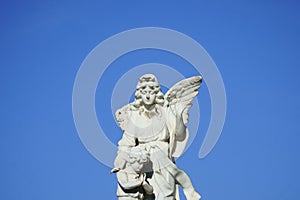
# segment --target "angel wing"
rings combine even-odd
[[[176,84],[171,88],[168,91],[165,95],[165,104],[164,106],[170,107],[174,113],[174,114],[178,114],[182,113],[182,116],[184,124],[187,124],[188,120],[188,109],[192,106],[191,102],[196,95],[198,94],[198,90],[202,81],[202,77],[200,76],[194,76],[189,78],[181,81]]]
[[[192,106],[191,102],[196,95],[198,94],[198,90],[202,81],[202,77],[200,76],[194,76],[187,79],[185,79],[177,83],[172,87],[167,92],[164,97],[165,98],[165,102],[164,106],[170,108],[175,115],[176,116],[181,115],[183,121],[185,125],[187,124],[188,120],[188,111],[191,106]],[[188,139],[188,131],[186,128],[186,136],[184,140],[182,141],[176,141],[174,133],[170,135],[170,151],[173,157],[179,157],[183,152],[187,143]]]
[[[125,131],[125,124],[127,123],[128,117],[128,110],[129,112],[132,106],[132,104],[128,104],[124,106],[116,111],[115,116],[120,128],[121,128],[121,130]]]

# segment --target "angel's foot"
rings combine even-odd
[[[184,190],[184,194],[185,194],[187,200],[200,200],[201,197],[200,194],[195,191],[195,189],[186,189],[188,190]]]

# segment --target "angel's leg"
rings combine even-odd
[[[196,191],[193,186],[191,181],[187,174],[182,170],[180,170],[175,164],[168,167],[168,171],[172,174],[175,179],[175,180],[183,189],[183,191],[185,195],[187,200],[199,200],[201,197]]]

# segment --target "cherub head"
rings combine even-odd
[[[141,171],[144,166],[149,160],[149,154],[145,148],[146,147],[136,146],[134,147],[132,147],[129,153],[129,158],[128,163],[135,172],[141,172]]]
[[[156,104],[160,104],[161,106],[164,102],[164,99],[163,94],[161,91],[160,86],[158,82],[156,77],[152,74],[146,74],[139,78],[139,81],[136,88],[135,97],[135,105],[136,107],[140,107],[141,105],[150,106]]]

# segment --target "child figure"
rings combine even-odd
[[[153,188],[146,180],[146,174],[141,171],[145,163],[149,162],[149,155],[145,148],[140,146],[136,146],[131,148],[129,152],[128,159],[125,168],[120,170],[116,173],[118,181],[118,185],[117,194],[119,200],[135,200],[150,199],[153,192]]]

